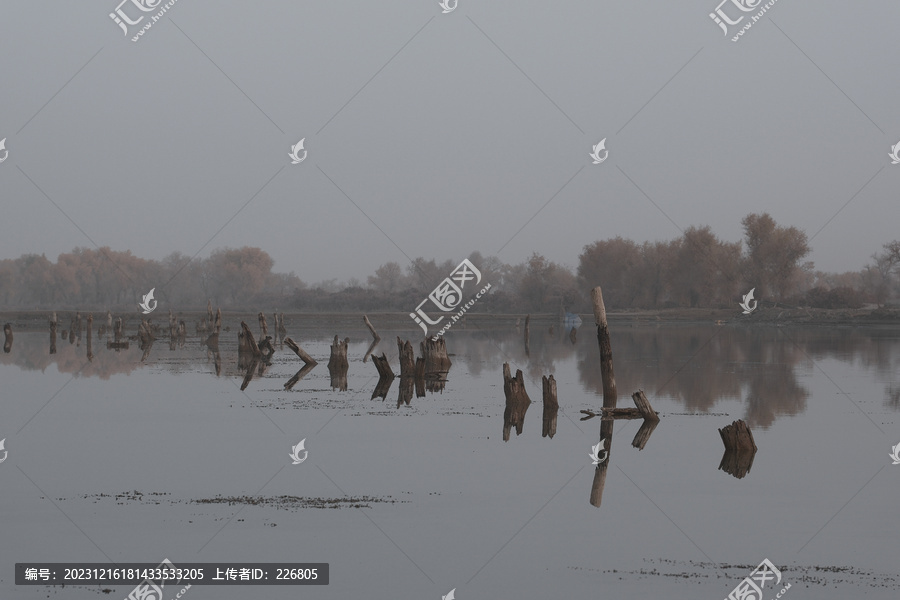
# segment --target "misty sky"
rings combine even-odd
[[[0,26],[0,132],[10,156],[0,167],[0,259],[41,252],[52,260],[76,246],[107,246],[156,260],[176,250],[192,256],[223,247],[260,246],[273,256],[276,271],[293,271],[305,281],[363,279],[382,263],[418,257],[460,260],[476,250],[517,264],[535,251],[573,268],[585,243],[618,235],[639,241],[671,239],[689,225],[709,225],[724,240],[739,241],[742,216],[767,211],[780,223],[807,231],[817,269],[836,271],[860,269],[883,244],[898,237],[900,165],[892,165],[887,153],[900,139],[900,81],[897,77],[899,2],[778,1],[736,44],[709,17],[719,0],[616,2],[589,0],[542,2],[459,0],[457,10],[443,15],[437,0],[291,1],[180,0],[134,44],[108,16],[120,0],[58,1],[3,0]],[[609,159],[593,166],[590,147],[606,137]],[[289,147],[305,137],[308,158],[292,166]]]

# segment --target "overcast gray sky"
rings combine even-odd
[[[741,239],[740,219],[749,212],[768,212],[779,222],[808,232],[817,269],[836,271],[857,269],[898,233],[900,165],[892,165],[887,153],[900,139],[900,80],[897,76],[899,3],[886,0],[857,2],[780,0],[734,44],[709,17],[719,0],[620,2],[585,0],[543,2],[459,0],[456,10],[443,15],[437,0],[283,1],[179,0],[134,44],[109,17],[120,0],[58,1],[3,0],[0,28],[0,132],[10,156],[0,166],[0,258],[43,252],[52,260],[76,246],[107,246],[157,260],[175,250],[202,256],[219,247],[260,246],[273,256],[278,271],[294,271],[305,281],[366,276],[387,260],[406,265],[408,256],[460,260],[476,250],[515,264],[535,252],[573,267],[584,244],[618,235],[639,241],[676,238],[689,225],[709,225],[725,240]],[[587,154],[604,137],[609,159],[595,166]],[[287,153],[303,137],[308,159],[293,166]],[[129,2],[121,8],[134,18],[141,13]],[[729,2],[722,9],[732,15],[742,14]]]

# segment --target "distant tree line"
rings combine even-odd
[[[665,241],[639,242],[617,237],[585,245],[575,268],[555,263],[536,253],[520,264],[508,264],[475,251],[467,257],[482,273],[481,287],[490,282],[492,291],[478,302],[478,312],[531,313],[590,310],[590,289],[601,284],[609,309],[637,308],[650,309],[685,307],[731,307],[753,287],[756,300],[819,308],[856,308],[868,303],[882,305],[897,298],[900,291],[900,240],[887,242],[861,270],[837,274],[818,271],[806,258],[811,253],[806,234],[795,227],[779,226],[769,214],[748,214],[742,221],[744,236],[742,242],[721,241],[708,226],[686,228],[680,237]],[[129,306],[155,285],[158,300],[182,310],[205,307],[208,300],[226,310],[266,310],[410,312],[459,265],[459,260],[438,261],[419,257],[403,267],[397,262],[384,263],[364,282],[355,279],[307,284],[294,273],[273,273],[274,260],[260,247],[220,248],[201,260],[176,252],[159,261],[139,258],[124,250],[77,248],[52,262],[42,255],[30,254],[0,261],[0,308],[103,308]]]

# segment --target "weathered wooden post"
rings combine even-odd
[[[221,309],[217,308],[214,327],[216,334],[220,333],[222,325],[222,316]]]
[[[13,341],[13,334],[12,327],[10,323],[6,323],[4,326],[5,343],[3,348],[5,353],[10,353]]]
[[[207,318],[206,322],[207,330],[211,330],[214,326],[214,315],[212,309],[211,303],[211,299],[208,299],[207,312]]]
[[[342,341],[335,335],[330,351],[330,357],[328,365],[329,369],[334,368],[348,368],[348,364],[347,351],[349,342],[349,338],[346,338]]]
[[[723,428],[718,430],[725,446],[725,451],[718,468],[739,479],[747,475],[751,469],[757,448],[751,431],[743,420],[738,420]]]
[[[738,452],[756,452],[758,449],[756,445],[751,431],[743,420],[737,420],[730,424],[718,430],[726,449]]]
[[[553,438],[556,432],[559,406],[557,398],[557,388],[556,381],[553,375],[549,375],[549,379],[546,375],[542,377],[542,392],[543,408],[542,431],[542,437],[548,437]]]
[[[504,392],[506,400],[506,406],[504,414],[503,433],[503,441],[509,441],[512,426],[516,427],[517,436],[522,434],[525,414],[531,402],[525,389],[523,375],[521,370],[517,370],[515,378],[511,376],[511,371],[508,363],[504,363],[503,368]]]
[[[284,343],[292,350],[293,350],[298,357],[307,365],[316,365],[317,361],[314,359],[307,353],[295,342],[290,338],[290,337],[284,338]]]
[[[261,356],[260,350],[250,329],[244,321],[241,321],[241,333],[244,334],[239,336],[239,354],[242,346],[245,352],[249,352],[253,357],[257,358]],[[217,324],[220,324],[218,317],[217,318]]]
[[[407,340],[405,344],[398,335],[397,340],[399,354],[400,372],[401,377],[414,377],[415,373],[415,358],[411,342]]]
[[[426,373],[433,372],[448,372],[452,365],[447,352],[445,339],[441,336],[436,340],[427,337],[420,345],[420,351],[425,360],[425,369]]]
[[[594,287],[591,293],[595,318],[597,326],[597,333],[600,352],[601,368],[601,375],[603,387],[603,407],[615,408],[617,401],[617,394],[609,332],[605,306],[603,300],[601,287]]]

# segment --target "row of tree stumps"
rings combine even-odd
[[[424,397],[427,392],[442,392],[446,386],[447,378],[451,365],[444,338],[427,338],[420,342],[420,357],[415,356],[412,343],[408,340],[404,341],[397,336],[400,374],[400,381],[397,407],[403,404],[409,405],[415,391],[416,397]],[[375,355],[370,356],[379,376],[379,380],[372,395],[372,399],[378,397],[385,399],[396,376],[391,368],[386,356],[383,352],[380,357]]]

